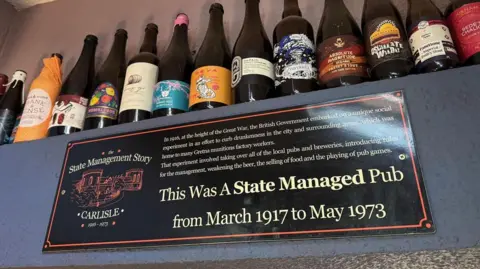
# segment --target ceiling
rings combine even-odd
[[[56,0],[5,0],[10,3],[18,10],[24,9],[32,6],[44,3],[55,1]]]

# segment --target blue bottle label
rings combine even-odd
[[[170,108],[176,109],[184,111],[188,111],[190,88],[189,84],[181,81],[173,80],[166,80],[158,83],[155,87],[153,99],[153,104],[152,109],[153,111],[161,109]]]

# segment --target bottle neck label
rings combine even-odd
[[[262,58],[251,57],[242,59],[239,55],[233,59],[232,64],[232,87],[235,88],[241,81],[243,76],[252,76],[256,75],[268,77],[273,81],[275,79],[274,68],[273,64],[269,61]]]
[[[158,83],[155,87],[153,99],[153,111],[164,109],[176,109],[184,111],[188,111],[188,107],[190,91],[190,85],[182,81],[172,80],[166,80]]]
[[[372,69],[381,64],[393,60],[401,60],[410,61],[411,55],[407,39],[404,33],[394,17],[381,17],[370,21],[366,24],[364,29],[366,49],[369,63]]]
[[[319,68],[319,80],[325,84],[333,80],[348,76],[362,77],[367,78],[368,76],[367,59],[365,56],[365,50],[362,42],[355,35],[341,35],[339,36],[329,38],[322,42],[318,48]]]
[[[480,51],[480,2],[473,3],[467,4],[455,10],[449,17],[448,22],[454,39],[456,43],[461,62],[465,62],[469,58]]]
[[[49,95],[46,91],[38,88],[30,90],[23,112],[22,119],[20,123],[20,127],[33,127],[39,125],[48,120],[48,118],[52,109],[52,101]]]
[[[87,111],[87,118],[105,118],[113,120],[117,120],[119,105],[119,94],[117,89],[112,83],[108,82],[104,82],[97,86],[90,100],[89,105]]]
[[[216,66],[205,66],[195,70],[192,75],[189,105],[191,107],[196,104],[204,102],[218,102],[227,105],[234,104],[231,85],[231,72],[227,68]]]
[[[120,113],[127,110],[141,110],[151,112],[152,110],[152,103],[154,87],[157,81],[159,70],[157,66],[149,63],[133,63],[127,69],[126,76],[120,108]]]
[[[276,78],[275,85],[277,87],[286,82],[286,80],[308,80],[315,79],[317,75],[316,61],[314,43],[305,34],[292,34],[294,35],[289,35],[282,38],[279,43],[275,44],[274,49],[275,72]]]
[[[417,69],[422,69],[427,65],[433,61],[448,59],[454,59],[458,62],[458,56],[449,30],[444,21],[438,20],[434,20],[430,21],[422,21],[415,27],[413,29],[410,35],[409,41],[413,54]]]
[[[71,127],[76,128],[82,130],[84,125],[84,121],[88,103],[88,99],[81,96],[73,95],[60,95],[57,99],[54,106],[52,114],[52,118],[50,124],[50,128],[55,127]]]
[[[11,134],[15,124],[16,119],[15,114],[14,112],[8,109],[3,109],[5,110],[0,110],[0,145],[7,144],[9,143]]]

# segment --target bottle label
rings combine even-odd
[[[420,66],[428,61],[450,58],[458,58],[457,53],[454,46],[453,41],[448,28],[442,20],[434,20],[432,21],[421,21],[411,32],[409,40],[416,66]]]
[[[38,89],[32,89],[29,94],[23,111],[23,115],[19,127],[31,127],[36,126],[42,123],[47,120],[51,112],[52,106],[52,102],[49,95],[45,90],[36,88]]]
[[[123,94],[120,107],[120,113],[127,110],[142,110],[150,112],[152,111],[152,103],[154,87],[157,81],[159,68],[157,66],[149,63],[134,63],[127,68],[125,86],[124,84]]]
[[[343,35],[329,38],[320,44],[318,51],[318,58],[320,59],[319,66],[319,80],[323,83],[346,76],[368,77],[367,59],[365,56],[365,50],[361,40],[359,40],[356,36],[350,35]]]
[[[191,107],[196,104],[203,102],[218,102],[227,105],[231,105],[233,100],[231,84],[231,71],[225,68],[217,66],[207,66],[196,69],[192,74],[191,87],[189,102],[189,106]]]
[[[85,116],[87,108],[88,103],[88,99],[80,96],[74,95],[60,95],[56,101],[53,109],[51,122],[49,127],[67,126],[79,129],[83,129]]]
[[[188,111],[188,107],[190,90],[190,85],[182,81],[172,80],[158,82],[155,88],[153,99],[153,111],[161,109],[166,109],[170,108],[184,111]]]
[[[275,85],[277,87],[290,79],[299,79],[306,80],[315,79],[317,75],[316,61],[314,44],[305,34],[292,34],[294,35],[289,35],[282,38],[279,43],[275,44],[274,49],[275,72],[276,78]]]
[[[11,136],[9,138],[8,142],[9,144],[13,144],[15,140],[16,136],[19,126],[20,123],[22,118],[22,114],[21,114],[16,117],[16,118],[13,130]]]
[[[461,62],[465,62],[469,58],[480,51],[480,2],[476,2],[474,3],[466,4],[456,10],[449,16],[448,20],[459,54]]]
[[[368,53],[368,59],[372,69],[381,64],[388,61],[401,59],[408,60],[410,57],[410,52],[406,38],[402,32],[402,28],[397,25],[395,17],[382,17],[373,20],[367,23],[365,37],[366,50]]]
[[[274,69],[273,64],[269,61],[262,58],[258,58],[254,57],[242,59],[242,58],[238,56],[233,59],[232,66],[232,87],[236,87],[240,82],[243,76],[254,75],[261,75],[269,78],[273,80],[275,79]]]
[[[10,136],[14,127],[16,118],[13,111],[6,109],[0,111],[0,145],[7,144],[8,144],[10,140]]]
[[[89,103],[87,111],[87,118],[92,118],[96,117],[101,118],[106,118],[116,120],[118,115],[119,99],[119,94],[117,89],[113,84],[108,82],[104,82],[99,85],[95,90],[93,95]]]

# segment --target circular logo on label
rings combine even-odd
[[[19,125],[21,127],[30,127],[35,126],[40,124],[46,120],[50,114],[52,106],[51,100],[49,95],[43,90],[39,89],[32,89],[29,94],[26,102],[21,121]]]
[[[233,88],[237,86],[241,80],[242,76],[242,58],[238,56],[234,58],[232,62],[232,86]]]
[[[427,21],[422,21],[418,24],[418,28],[420,29],[424,29],[428,27],[429,26],[429,22]]]

